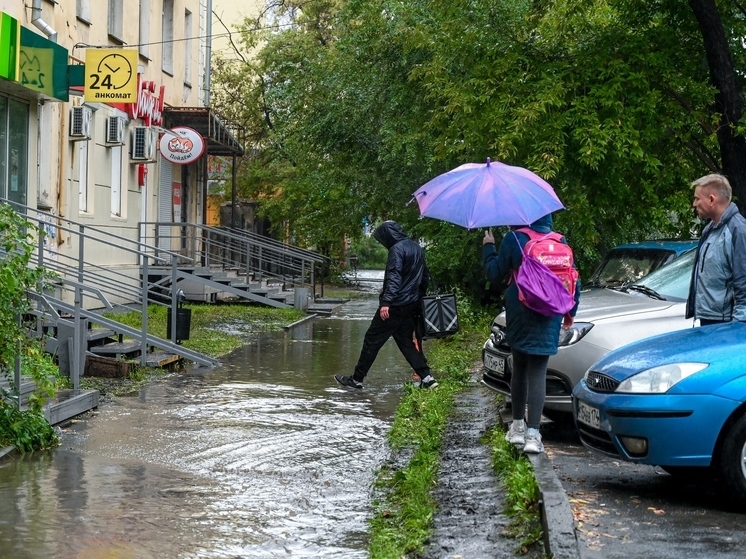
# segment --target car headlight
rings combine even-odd
[[[669,389],[682,380],[708,367],[709,363],[689,362],[683,363],[676,363],[654,367],[641,372],[634,375],[625,380],[617,387],[616,392],[626,393],[647,394],[661,394],[667,392]]]
[[[585,322],[578,322],[573,324],[573,326],[568,329],[560,328],[559,347],[572,345],[576,343],[581,339],[593,328],[594,324]]]

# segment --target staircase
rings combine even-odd
[[[86,364],[93,361],[130,359],[148,367],[174,367],[184,359],[206,367],[217,366],[218,360],[183,347],[176,338],[178,309],[181,301],[227,302],[307,309],[315,289],[316,267],[329,260],[315,253],[244,232],[179,223],[142,223],[139,228],[142,238],[155,244],[127,238],[104,229],[82,224],[0,198],[13,207],[41,230],[53,229],[57,237],[65,237],[69,250],[56,250],[40,236],[34,264],[55,273],[56,277],[51,284],[29,294],[35,306],[29,317],[35,322],[29,333],[44,340],[46,350],[57,358],[61,373],[69,375],[73,388],[58,395],[45,412],[55,424],[98,405],[98,392],[80,390],[80,377],[86,373]],[[172,312],[171,339],[165,340],[148,334],[147,305],[167,305]],[[133,328],[103,316],[102,311],[139,310],[142,317],[141,328]],[[13,397],[23,406],[28,397],[29,385],[16,369],[14,378],[22,393]],[[171,245],[190,248],[174,252],[168,249]]]

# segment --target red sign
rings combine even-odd
[[[134,119],[142,119],[147,126],[154,125],[161,126],[163,123],[163,111],[165,100],[165,85],[161,85],[159,89],[154,81],[141,81],[141,74],[137,75],[137,99],[135,103],[120,104],[116,103],[111,103],[111,105],[127,112],[130,117]],[[158,89],[158,95],[156,97],[156,89]]]

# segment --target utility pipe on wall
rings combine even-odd
[[[211,54],[212,32],[212,0],[207,0],[206,11],[207,9],[206,20],[206,42],[205,59],[204,92],[203,103],[205,107],[209,107],[211,100],[210,92],[211,84]]]
[[[33,0],[32,7],[32,24],[39,29],[53,42],[57,42],[57,32],[48,24],[42,19],[42,0]]]

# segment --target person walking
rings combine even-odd
[[[571,328],[578,304],[580,291],[579,279],[575,286],[575,306],[565,315],[545,316],[526,307],[519,299],[518,290],[513,279],[520,267],[523,259],[523,248],[529,240],[529,235],[512,226],[511,233],[503,237],[499,250],[495,251],[495,240],[490,230],[486,231],[483,240],[483,265],[489,281],[494,285],[508,284],[504,296],[506,316],[506,338],[511,348],[512,360],[511,398],[513,420],[506,436],[507,440],[527,453],[541,453],[544,449],[539,431],[540,422],[546,395],[546,375],[549,357],[557,353],[560,328]],[[529,225],[533,231],[546,234],[552,233],[553,217],[549,214]]]
[[[434,388],[438,383],[432,375],[420,343],[415,343],[416,320],[419,312],[420,300],[426,294],[430,278],[422,248],[405,234],[401,226],[397,222],[389,220],[384,222],[376,228],[373,235],[376,240],[389,250],[382,289],[379,299],[379,306],[366,332],[358,362],[351,376],[335,375],[335,379],[343,386],[362,390],[364,380],[384,343],[392,337],[403,355],[420,379],[420,388]]]
[[[724,175],[710,174],[693,181],[694,193],[693,207],[699,218],[709,221],[704,228],[699,242],[691,278],[685,317],[699,319],[701,326],[732,321],[746,321],[746,218],[740,214],[737,205],[731,201],[733,189]]]

